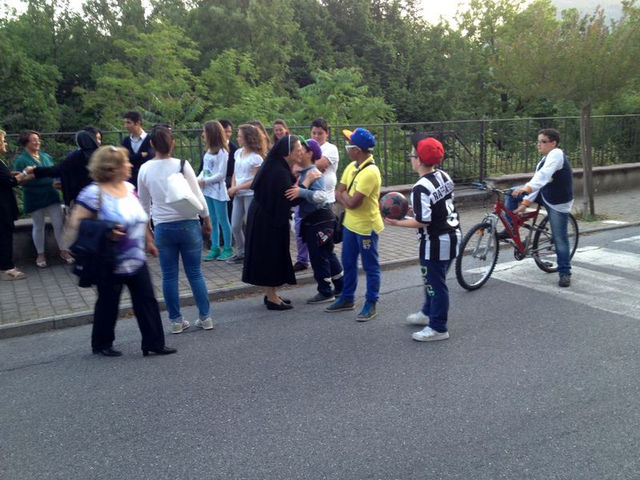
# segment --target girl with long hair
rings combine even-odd
[[[245,237],[243,228],[253,196],[253,192],[250,187],[257,172],[262,163],[267,150],[265,137],[254,125],[244,124],[238,127],[237,141],[240,147],[235,154],[235,163],[231,186],[228,190],[229,197],[233,197],[231,224],[236,250],[236,254],[226,261],[231,264],[243,263],[245,251]]]
[[[231,228],[227,212],[227,204],[230,199],[225,185],[228,157],[228,144],[223,127],[218,121],[213,120],[205,123],[202,134],[207,146],[203,159],[203,167],[198,177],[198,183],[204,195],[212,221],[211,244],[210,252],[205,256],[204,261],[219,260],[225,260],[233,256],[233,249],[231,245]],[[220,230],[222,230],[224,249],[220,245]]]
[[[273,130],[272,142],[274,145],[280,139],[286,135],[290,135],[290,131],[285,121],[281,119],[277,119],[273,121],[272,132]]]

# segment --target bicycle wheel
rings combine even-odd
[[[465,234],[460,247],[460,253],[456,259],[455,270],[458,283],[464,288],[468,290],[474,290],[480,288],[489,278],[497,262],[499,251],[497,233],[490,223],[481,223],[474,226]]]
[[[558,269],[556,252],[552,234],[549,223],[548,217],[545,217],[538,226],[533,239],[532,248],[532,255],[538,267],[548,273],[556,273]],[[570,258],[572,258],[577,248],[579,235],[578,226],[576,219],[572,214],[569,214],[567,230],[570,248]]]

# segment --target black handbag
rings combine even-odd
[[[71,245],[70,249],[76,260],[74,264],[73,273],[79,277],[79,286],[85,288],[100,283],[111,275],[115,267],[116,251],[116,242],[111,240],[111,233],[116,224],[105,220],[89,219],[83,219],[80,224],[76,241]]]
[[[95,218],[86,218],[80,221],[77,238],[69,248],[75,258],[73,273],[79,277],[79,287],[87,288],[97,284],[108,278],[114,270],[116,261],[116,249],[117,243],[111,240],[111,233],[116,223]],[[100,190],[98,204],[98,212],[101,207],[102,193]]]

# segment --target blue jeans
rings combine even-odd
[[[220,248],[220,229],[222,229],[224,247],[229,248],[231,247],[231,228],[228,215],[227,201],[221,201],[205,196],[212,223],[211,242],[211,249]]]
[[[524,185],[520,185],[512,187],[509,192],[505,197],[504,203],[506,208],[511,211],[514,211],[519,205],[527,194],[523,193],[519,194],[517,197],[513,197],[511,194],[512,191],[518,188],[522,188],[526,185],[522,184]],[[513,227],[513,222],[510,217],[507,216],[506,218],[509,224]]]
[[[568,236],[568,225],[569,213],[560,212],[552,208],[544,203],[551,230],[557,257],[558,271],[560,275],[571,275],[570,254],[570,246]]]
[[[344,284],[341,298],[346,301],[353,301],[355,297],[355,292],[357,287],[358,273],[358,256],[361,257],[363,268],[366,274],[366,300],[374,303],[378,301],[381,279],[381,273],[378,255],[378,236],[373,230],[369,236],[356,234],[343,226],[342,262],[344,273]]]
[[[184,220],[173,222],[161,223],[155,226],[155,243],[159,251],[159,260],[162,273],[163,293],[171,323],[181,321],[178,281],[179,254],[182,258],[183,266],[193,294],[200,318],[204,319],[209,316],[210,306],[206,284],[201,269],[201,256],[203,245],[201,229],[198,220]]]
[[[559,274],[571,274],[570,259],[570,248],[568,236],[568,223],[569,213],[560,212],[550,207],[542,198],[539,192],[537,200],[544,206],[548,216],[557,257],[558,269]],[[505,206],[512,211],[516,209],[526,194],[521,194],[516,197],[509,195],[505,199]],[[521,188],[525,185],[520,185],[512,188]],[[508,222],[512,223],[510,217]]]
[[[447,331],[447,327],[449,304],[449,293],[446,281],[446,275],[452,263],[452,260],[430,260],[420,259],[421,270],[425,291],[425,302],[422,308],[422,313],[429,316],[429,326],[434,330],[441,333]]]

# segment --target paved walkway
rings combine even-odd
[[[70,267],[59,262],[51,261],[51,266],[43,270],[31,265],[17,265],[29,275],[24,281],[0,282],[0,338],[89,323],[92,319],[92,312],[96,296],[94,290],[79,288]],[[600,216],[599,220],[591,222],[579,221],[580,234],[631,225],[640,225],[640,189],[633,191],[596,195],[596,211]],[[254,294],[260,289],[241,282],[241,265],[229,265],[218,261],[203,263],[203,271],[212,301],[241,295]],[[388,227],[382,232],[379,244],[381,262],[384,268],[416,262],[417,250],[414,229]],[[486,209],[482,207],[462,208],[460,212],[463,229],[477,223],[483,216]],[[161,275],[157,259],[149,258],[148,262],[158,298],[162,304]],[[184,304],[192,304],[193,300],[187,280],[182,271],[179,283],[181,298]],[[298,274],[299,283],[314,282],[308,269]],[[121,302],[122,314],[130,310],[130,298],[125,292]],[[292,238],[292,258],[295,258],[295,242]],[[575,205],[581,208],[581,200],[577,199]],[[215,304],[212,309],[215,316]]]

